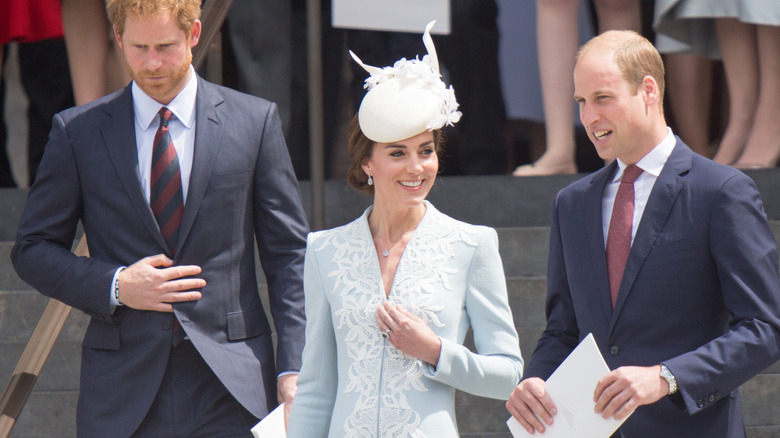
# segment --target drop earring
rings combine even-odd
[[[370,186],[372,186],[374,182],[372,177],[373,176],[369,175],[367,180],[367,184]]]

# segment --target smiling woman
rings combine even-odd
[[[352,187],[373,196],[373,203],[358,220],[339,228],[309,234],[304,273],[307,325],[303,362],[288,429],[288,437],[335,436],[358,437],[458,437],[454,406],[455,389],[487,397],[507,399],[523,370],[517,335],[508,304],[506,285],[494,230],[457,221],[437,211],[426,199],[434,183],[439,168],[438,155],[443,141],[441,129],[460,120],[454,91],[442,82],[435,50],[429,34],[432,22],[422,36],[429,54],[420,59],[402,59],[385,69],[364,65],[353,53],[353,57],[370,75],[365,84],[369,90],[350,126],[349,147],[351,162],[347,178]],[[473,329],[477,354],[462,346],[469,324]]]

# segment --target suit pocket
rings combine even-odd
[[[682,251],[687,251],[702,245],[696,245],[696,242],[692,236],[679,236],[667,240],[656,242],[652,249],[652,255],[666,254],[670,254]]]
[[[249,168],[224,173],[214,174],[211,177],[209,181],[209,188],[214,189],[219,189],[235,187],[249,184],[253,169]]]
[[[84,337],[82,345],[88,348],[108,350],[118,350],[120,346],[120,333],[118,325],[111,325],[101,322],[93,320],[89,325]]]
[[[270,328],[265,314],[262,308],[247,311],[231,312],[227,314],[227,323],[228,339],[231,341],[236,341],[270,333]]]

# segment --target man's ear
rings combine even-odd
[[[112,26],[114,33],[114,35],[117,41],[118,45],[119,48],[123,50],[124,49],[123,44],[122,38],[120,34],[118,32],[116,26]]]
[[[192,27],[190,31],[190,48],[195,47],[198,43],[201,34],[201,30],[202,25],[200,20],[196,19],[193,23]]]
[[[648,105],[660,104],[660,93],[658,85],[655,79],[651,76],[647,75],[643,79],[640,85],[640,90],[643,94],[645,96],[645,100]]]

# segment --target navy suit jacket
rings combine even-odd
[[[738,386],[780,358],[780,286],[776,246],[755,183],[740,171],[713,162],[694,153],[678,138],[677,144],[654,185],[633,242],[614,311],[610,301],[602,220],[602,194],[618,164],[613,164],[560,190],[554,201],[548,269],[547,326],[525,370],[525,376],[547,379],[583,337],[592,332],[609,368],[666,364],[677,379],[680,393],[637,409],[619,430],[623,437],[745,437]]]
[[[141,422],[156,395],[167,364],[172,336],[173,314],[118,307],[112,315],[108,295],[115,270],[147,256],[165,252],[178,265],[200,265],[207,284],[199,301],[174,304],[174,311],[194,346],[234,397],[254,415],[262,418],[276,403],[276,373],[299,370],[304,339],[302,272],[307,224],[275,104],[198,79],[194,157],[179,237],[179,250],[173,258],[142,191],[139,176],[131,86],[85,106],[69,109],[55,116],[45,154],[22,216],[11,258],[20,277],[42,293],[85,312],[92,317],[83,342],[79,405],[77,419],[79,436],[129,436]],[[255,269],[255,240],[266,277],[278,342],[275,364],[271,330],[258,291]],[[69,252],[80,220],[88,238],[91,258],[79,258]]]

